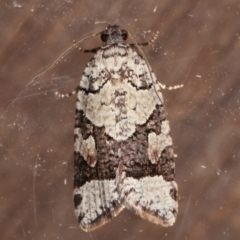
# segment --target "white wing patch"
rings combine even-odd
[[[176,219],[178,204],[175,199],[171,196],[171,192],[177,191],[177,186],[175,181],[168,182],[164,180],[162,176],[144,177],[140,179],[136,179],[131,177],[126,177],[124,172],[119,177],[118,187],[120,194],[121,199],[126,207],[134,212],[141,217],[150,221],[156,224],[160,224],[164,226],[172,226]]]
[[[90,136],[85,140],[83,139],[80,128],[75,128],[74,133],[76,137],[74,145],[75,152],[80,153],[83,157],[88,163],[89,166],[94,167],[97,161],[95,141],[93,137],[91,136]]]
[[[74,188],[74,197],[81,196],[81,203],[76,207],[75,212],[76,217],[80,220],[80,226],[86,231],[94,230],[97,227],[99,227],[112,219],[112,217],[118,214],[123,208],[120,204],[120,200],[119,195],[117,189],[115,180],[92,180],[91,182],[87,182],[86,184],[79,188]]]
[[[84,111],[86,116],[95,126],[100,127],[106,127],[106,133],[113,138],[118,141],[123,141],[130,137],[134,133],[136,129],[136,125],[140,125],[145,123],[155,108],[156,104],[160,103],[161,95],[157,95],[155,89],[141,90],[136,91],[136,89],[129,83],[125,81],[124,82],[116,81],[108,81],[103,87],[99,93],[93,94],[89,93],[88,95],[83,91],[78,91],[78,99],[82,99],[77,104],[77,109]]]
[[[158,135],[154,132],[149,133],[148,136],[148,155],[150,160],[154,165],[158,161],[160,157],[162,152],[166,147],[171,146],[172,146],[172,140],[169,134],[170,130],[169,125],[167,120],[166,120],[161,123],[161,127],[162,133],[159,135]]]

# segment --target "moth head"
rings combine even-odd
[[[126,41],[128,37],[128,32],[126,30],[122,29],[117,25],[108,25],[108,27],[103,31],[102,31],[101,35],[101,39],[103,43],[107,45],[119,43],[122,43]]]

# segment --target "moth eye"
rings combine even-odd
[[[101,37],[102,42],[106,42],[108,39],[109,35],[105,33],[103,33],[102,32]]]
[[[127,41],[128,35],[127,31],[123,30],[122,31],[122,35],[121,33],[122,38],[125,42],[126,39]]]

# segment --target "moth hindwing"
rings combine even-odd
[[[77,97],[74,136],[74,191],[75,213],[82,229],[86,231],[94,230],[110,220],[115,216],[125,207],[144,219],[165,226],[171,226],[175,222],[178,210],[177,195],[177,185],[174,180],[175,174],[174,154],[172,144],[172,140],[169,134],[170,130],[163,103],[161,88],[148,63],[138,53],[136,44],[126,44],[128,33],[116,25],[110,25],[101,33],[102,47],[93,49],[94,55],[85,68],[79,85],[76,91]]]

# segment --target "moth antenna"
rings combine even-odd
[[[60,55],[61,56],[57,58],[57,60],[44,71],[39,74],[32,79],[27,85],[27,86],[34,82],[36,79],[42,76],[48,72],[52,69],[67,55],[74,49],[79,47],[79,44],[92,37],[96,36],[102,32],[98,32],[98,33],[92,35],[84,38],[80,40],[75,43],[64,52]],[[81,48],[78,49],[81,50]]]
[[[146,62],[147,66],[148,69],[151,77],[152,80],[153,78],[152,74],[152,70],[151,68],[148,60],[146,56],[140,47],[137,43],[135,39],[133,37],[130,32],[128,32],[129,36],[135,44],[137,48],[143,57]],[[154,84],[153,83],[153,87],[157,94],[157,90]],[[163,104],[162,100],[158,95],[158,94],[156,95],[160,98],[159,99],[162,103],[164,106],[164,102]]]
[[[147,64],[148,69],[151,77],[151,79],[153,79],[152,74],[152,70],[150,66],[149,62],[146,56],[142,50],[142,48],[140,48],[139,43],[138,45],[136,41],[133,37],[129,31],[129,35],[132,40],[137,48],[138,48],[139,51],[143,57]],[[168,86],[163,84],[158,81],[157,82],[161,89],[175,90],[176,89],[182,88],[185,85],[181,84],[172,86]],[[157,32],[154,36],[152,40],[150,40],[150,44],[152,44],[156,39],[159,33],[158,30]],[[156,92],[157,92],[157,91],[154,85],[153,85]]]

